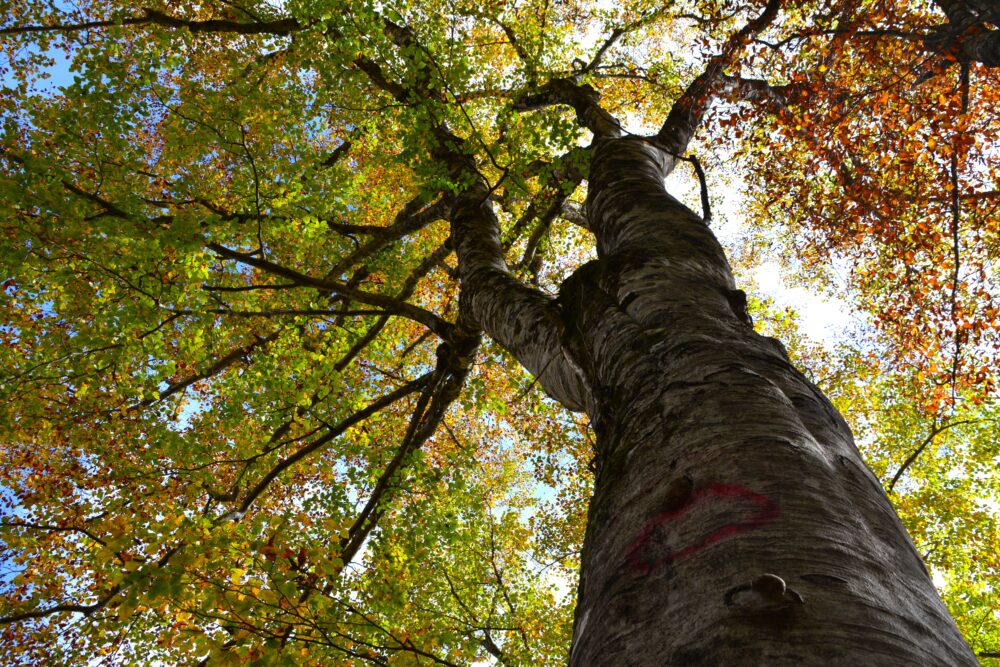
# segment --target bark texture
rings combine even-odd
[[[582,267],[564,286],[560,299],[571,348],[594,395],[592,414],[598,436],[600,464],[587,529],[571,659],[572,667],[651,665],[976,665],[976,661],[940,600],[920,558],[878,482],[860,458],[847,424],[820,391],[791,365],[780,342],[754,333],[743,292],[736,290],[724,252],[704,222],[665,191],[663,181],[674,160],[646,141],[616,138],[599,144],[591,168],[587,219],[598,243],[599,260]]]
[[[586,409],[588,396],[579,373],[566,363],[562,344],[563,328],[556,301],[539,291],[525,286],[508,274],[499,234],[499,226],[488,198],[488,190],[480,180],[460,195],[452,214],[452,232],[462,280],[461,305],[497,342],[516,356],[519,362],[537,378],[548,394],[570,409],[578,411]]]
[[[660,132],[652,138],[622,137],[619,124],[600,107],[596,91],[572,79],[556,80],[516,103],[521,111],[559,103],[573,107],[581,124],[594,132],[585,223],[595,236],[599,259],[582,266],[563,284],[556,300],[509,276],[487,186],[461,140],[442,126],[437,151],[456,182],[472,183],[457,198],[452,214],[452,242],[459,260],[462,311],[520,360],[551,396],[570,409],[588,412],[598,440],[595,492],[590,504],[570,661],[571,667],[762,665],[973,665],[978,664],[937,594],[920,557],[877,480],[862,461],[846,422],[820,391],[792,366],[781,343],[754,333],[745,294],[736,288],[725,254],[706,223],[665,191],[664,180],[682,155],[714,95],[732,82],[722,73],[746,41],[775,19],[780,2],[770,0],[760,15],[731,37],[676,102]]]
[[[590,170],[587,224],[596,237],[599,259],[580,267],[563,285],[557,300],[522,285],[507,273],[495,217],[481,178],[458,197],[452,215],[453,242],[459,259],[463,309],[538,378],[545,391],[571,409],[588,411],[598,438],[596,489],[590,506],[570,663],[572,667],[671,665],[976,665],[976,660],[956,628],[881,486],[860,458],[847,424],[821,392],[791,365],[780,342],[756,334],[746,310],[746,295],[736,288],[723,250],[704,221],[667,193],[663,181],[677,160],[660,136],[651,140],[606,136],[596,141]],[[470,162],[457,148],[447,155],[455,173],[472,174]],[[672,149],[686,147],[686,132],[673,133]]]
[[[1000,31],[991,26],[1000,25],[1000,4],[994,0],[936,0],[936,4],[942,9],[948,18],[948,23],[939,27],[929,35],[925,42],[929,48],[935,51],[944,51],[954,44],[956,57],[963,63],[978,62],[987,67],[1000,67]]]

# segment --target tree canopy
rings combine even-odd
[[[737,274],[751,285],[757,265],[774,260],[813,294],[837,295],[849,303],[857,325],[834,345],[805,337],[795,311],[748,287],[756,327],[778,337],[851,422],[869,465],[882,480],[970,645],[986,661],[1000,656],[1000,571],[997,372],[1000,336],[1000,7],[989,0],[824,0],[819,2],[508,0],[155,2],[9,0],[0,27],[0,302],[0,545],[0,646],[13,664],[153,663],[264,664],[557,664],[565,662],[592,470],[593,438],[586,416],[564,409],[463,310],[450,214],[473,172],[496,213],[507,264],[519,282],[549,295],[595,251],[583,206],[593,134],[610,124],[670,147],[659,128],[679,117],[698,132],[674,147],[692,168],[673,185],[722,230]]]

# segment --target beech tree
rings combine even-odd
[[[10,0],[0,31],[4,59],[0,152],[4,321],[0,542],[4,544],[0,643],[11,664],[473,664],[677,665],[767,664],[969,665],[998,656],[1000,623],[991,595],[1000,576],[995,392],[1000,300],[997,283],[1000,9],[988,0],[764,2],[439,1],[52,2]],[[837,287],[864,320],[855,338],[835,350],[804,341],[791,313],[738,286],[730,260],[749,282],[754,263],[777,255],[817,293]],[[718,205],[724,175],[744,183],[744,203],[734,212]],[[713,203],[726,227],[743,230],[726,253],[713,231]],[[838,408],[855,424],[871,470]]]

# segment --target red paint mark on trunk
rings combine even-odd
[[[731,484],[714,483],[693,492],[687,503],[675,510],[663,512],[653,517],[643,528],[632,544],[627,555],[627,562],[641,574],[646,575],[670,563],[693,555],[713,544],[734,535],[751,531],[775,519],[780,513],[780,507],[768,498],[743,486]],[[680,518],[699,505],[718,501],[728,499],[746,502],[754,512],[746,518],[719,528],[698,539],[694,543],[667,553],[661,557],[650,561],[643,558],[640,553],[657,528]]]

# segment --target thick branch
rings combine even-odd
[[[947,23],[936,26],[921,37],[925,48],[935,54],[943,56],[938,64],[943,69],[958,61],[966,65],[972,62],[977,62],[987,67],[1000,67],[1000,31],[996,30],[996,26],[1000,25],[1000,8],[994,0],[936,0],[936,4],[940,7],[947,17]]]
[[[576,113],[579,124],[594,133],[596,137],[613,138],[622,136],[622,129],[619,122],[599,104],[600,95],[590,84],[582,84],[574,77],[553,79],[537,91],[520,97],[514,101],[513,110],[524,112],[554,105],[567,105],[573,108]]]
[[[567,221],[589,231],[590,227],[584,207],[580,204],[576,202],[566,201],[563,205],[560,215]]]
[[[331,168],[335,165],[345,156],[352,146],[352,142],[350,139],[346,139],[339,145],[320,163],[319,167],[323,169]]]
[[[993,68],[1000,67],[1000,30],[983,29],[982,31],[961,41],[958,50],[958,57],[960,61],[967,63],[971,61],[978,62],[987,67]]]
[[[723,46],[721,52],[710,60],[705,69],[688,87],[672,107],[667,119],[656,138],[657,143],[670,153],[676,155],[683,154],[714,97],[719,91],[725,70],[739,55],[741,49],[749,40],[768,26],[777,16],[781,0],[769,0],[762,13],[729,38]]]
[[[586,406],[586,393],[580,379],[563,358],[561,321],[555,301],[541,292],[525,286],[508,274],[499,237],[499,226],[488,198],[488,190],[480,180],[460,195],[452,217],[453,238],[458,256],[462,285],[461,299],[464,308],[494,340],[514,355],[526,369],[537,377],[544,390],[569,409],[582,411]]]

